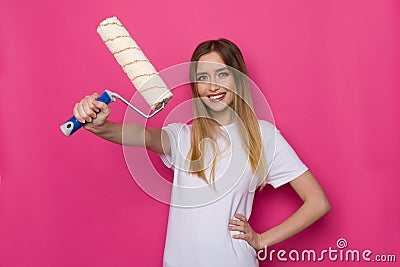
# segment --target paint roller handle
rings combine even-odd
[[[70,119],[60,126],[61,131],[67,136],[69,136],[76,132],[79,129],[85,124],[80,122],[74,117],[76,116],[74,116],[70,118]],[[112,92],[105,90],[101,96],[97,98],[97,100],[106,103],[104,104],[109,104],[109,103],[114,101],[115,100]]]

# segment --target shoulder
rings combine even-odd
[[[275,127],[275,125],[268,121],[260,119],[258,119],[258,124],[259,122],[260,127],[269,129]]]
[[[189,125],[184,123],[174,122],[176,123],[171,123],[163,126],[162,128],[165,129],[187,129],[187,128],[192,126]]]
[[[276,131],[279,132],[279,131],[274,124],[268,121],[264,120],[258,119],[258,123],[260,128],[260,130],[263,135],[268,134],[270,134],[276,132]]]

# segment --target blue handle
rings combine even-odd
[[[67,136],[69,136],[71,135],[83,126],[84,124],[80,122],[73,116],[66,122],[60,126],[61,131]],[[104,104],[108,104],[113,101],[114,101],[114,99],[111,92],[107,90],[106,89],[103,93],[97,100],[106,103]]]

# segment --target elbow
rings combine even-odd
[[[307,201],[307,200],[304,202],[308,202],[316,217],[320,218],[327,214],[331,209],[331,206],[328,200],[325,195],[321,195],[323,196],[316,196],[312,198]]]
[[[327,199],[324,201],[324,204],[323,215],[328,214],[331,209],[331,205]]]
[[[151,130],[150,132],[149,128],[144,128],[144,135],[143,139],[144,141],[140,146],[150,149],[151,149],[152,139]]]
[[[327,214],[331,209],[331,205],[326,197],[327,196],[323,196],[318,199],[318,213],[320,214],[320,218],[321,217]]]

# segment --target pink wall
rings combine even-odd
[[[400,112],[400,5],[398,1],[375,0],[289,1],[159,1],[157,5],[152,1],[69,1],[3,1],[0,5],[0,119],[2,126],[0,133],[0,267],[38,266],[161,266],[167,221],[168,207],[147,195],[138,187],[127,169],[121,148],[82,131],[67,139],[59,130],[59,124],[69,117],[74,103],[84,95],[110,88],[129,98],[133,92],[129,81],[118,67],[96,33],[97,24],[106,17],[117,14],[159,70],[188,60],[197,43],[211,38],[226,37],[239,45],[247,61],[251,77],[261,87],[271,106],[277,125],[325,189],[333,207],[329,214],[304,232],[274,247],[278,249],[326,249],[330,246],[336,248],[336,239],[345,238],[350,249],[370,249],[376,254],[396,254],[399,262],[400,240],[399,176],[400,140],[399,116]],[[265,230],[283,220],[300,205],[300,201],[288,185],[278,190],[269,189],[256,196],[251,223],[257,231]],[[124,104],[114,103],[111,120],[122,121],[125,111]],[[298,262],[285,263],[274,261],[260,266],[312,266],[320,263]],[[346,266],[352,263],[326,261],[325,266]]]

